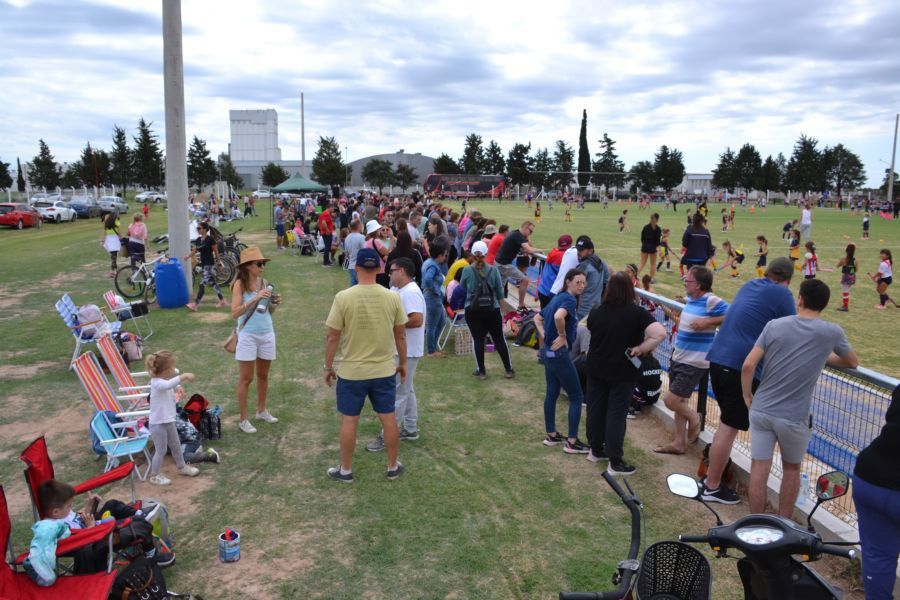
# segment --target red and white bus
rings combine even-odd
[[[424,193],[434,194],[444,197],[487,197],[496,198],[502,196],[505,189],[505,181],[503,175],[495,175],[445,174],[429,174],[424,181]]]

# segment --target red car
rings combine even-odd
[[[25,204],[17,203],[0,203],[0,225],[4,225],[21,229],[25,227],[40,227],[42,223],[41,215],[35,210]]]

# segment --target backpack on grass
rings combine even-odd
[[[540,344],[536,325],[533,317],[525,322],[520,323],[515,338],[514,345],[532,348],[538,348]]]
[[[220,410],[209,410],[209,404],[206,398],[198,393],[194,393],[182,409],[185,414],[192,425],[196,428],[200,435],[200,440],[215,440],[221,438],[221,421],[219,415]]]

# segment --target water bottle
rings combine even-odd
[[[260,300],[256,309],[256,312],[261,314],[266,312],[268,305],[271,296],[269,297],[265,297]],[[271,292],[274,290],[274,286],[270,284],[265,288]]]
[[[800,476],[800,484],[797,499],[795,503],[796,507],[803,511],[807,510],[809,503],[809,498],[810,480],[808,472],[802,472]]]

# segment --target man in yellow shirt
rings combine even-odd
[[[399,295],[384,288],[376,283],[376,276],[381,264],[380,256],[372,248],[361,248],[357,254],[356,267],[358,285],[337,293],[326,321],[328,329],[324,367],[324,382],[330,387],[337,378],[337,409],[341,414],[340,447],[341,465],[328,469],[328,475],[335,480],[347,483],[353,483],[352,463],[359,417],[367,395],[382,424],[388,463],[387,477],[391,480],[399,478],[404,466],[398,461],[399,431],[395,417],[396,375],[404,382],[406,375],[406,346],[405,327],[407,316]],[[335,372],[334,363],[339,346],[341,351],[341,359]]]

